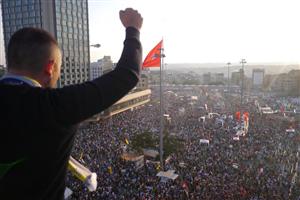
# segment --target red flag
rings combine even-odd
[[[152,67],[160,67],[161,63],[161,49],[163,44],[163,40],[161,40],[148,54],[145,59],[143,63],[143,68]]]
[[[185,181],[182,182],[182,187],[184,190],[187,196],[189,196],[189,192],[188,183]]]
[[[244,121],[248,121],[249,119],[249,112],[244,112],[243,116],[244,114],[243,118],[244,116]]]
[[[236,120],[238,120],[239,122],[240,118],[240,112],[239,111],[235,113]]]

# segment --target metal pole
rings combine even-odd
[[[232,64],[229,62],[227,63],[228,67],[228,81],[227,79],[228,83],[227,82],[228,86],[228,91],[227,91],[229,95],[229,90],[230,86],[229,88],[230,82],[230,80],[229,75],[230,77],[229,70],[229,66]]]
[[[161,66],[160,67],[160,164],[162,171],[164,170],[163,161],[163,131],[164,127],[163,118],[163,86],[162,88],[163,80],[163,56],[164,56],[163,52],[163,48],[161,48],[160,51]]]
[[[244,65],[246,62],[245,58],[244,60],[243,58],[240,63],[242,64],[242,68],[241,77],[242,75],[241,80],[241,95],[240,110],[240,114],[241,118],[240,121],[240,125],[242,125],[242,119],[244,118],[243,115],[243,101],[244,85]]]

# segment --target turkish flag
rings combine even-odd
[[[163,40],[161,40],[148,54],[145,59],[142,66],[144,67],[142,68],[155,67],[160,67],[161,63],[161,49],[163,44]]]

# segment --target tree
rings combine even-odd
[[[129,145],[130,148],[139,153],[143,153],[143,149],[150,149],[159,150],[159,137],[153,135],[155,134],[148,132],[143,132],[145,133],[138,134],[134,136],[131,140],[131,142]],[[164,158],[167,158],[170,154],[175,153],[182,150],[183,148],[183,141],[179,139],[174,136],[170,136],[167,131],[164,131],[164,145],[163,143],[164,149]]]
[[[142,153],[142,151],[145,147],[146,150],[147,148],[152,149],[156,148],[156,142],[154,137],[153,139],[153,134],[149,132],[143,132],[145,133],[138,134],[133,137],[130,144],[129,145],[132,149],[140,153]]]
[[[165,134],[164,139],[164,159],[165,159],[170,155],[173,153],[176,153],[182,150],[183,148],[183,141],[173,136],[168,135],[170,134]]]

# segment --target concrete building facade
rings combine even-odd
[[[5,49],[7,49],[8,42],[12,34],[19,29],[26,27],[32,27],[41,28],[51,33],[57,40],[63,55],[62,61],[61,76],[58,83],[58,86],[68,85],[83,82],[89,80],[89,61],[90,57],[89,42],[88,13],[88,0],[7,0],[2,0],[1,2],[3,26]]]

